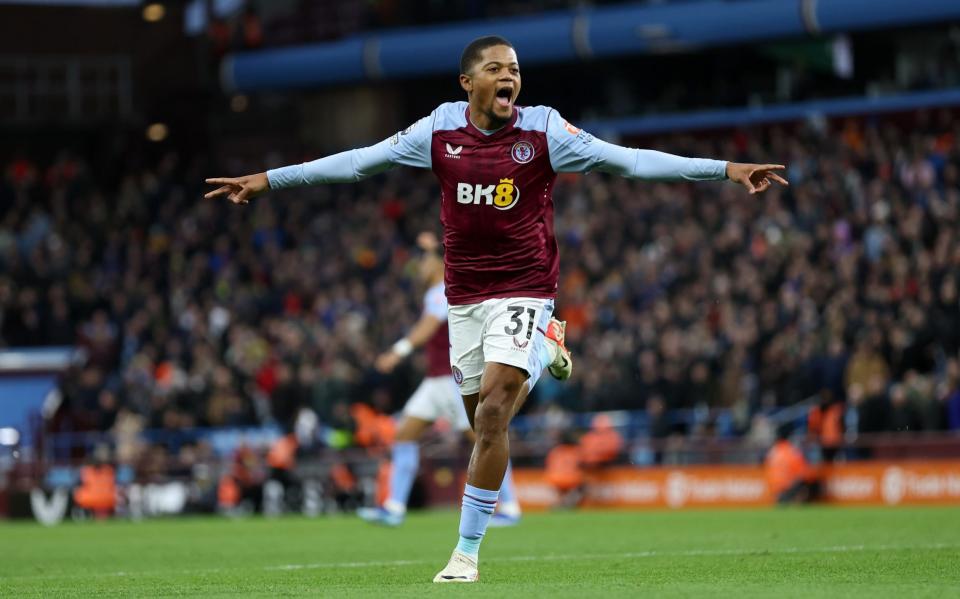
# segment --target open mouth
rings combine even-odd
[[[509,107],[512,101],[513,89],[509,87],[502,87],[497,90],[495,96],[495,102],[498,106],[505,107]]]

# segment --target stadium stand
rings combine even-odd
[[[735,133],[708,140],[676,135],[650,141],[652,146],[688,155],[789,156],[791,188],[754,203],[723,184],[700,186],[635,183],[595,175],[563,178],[555,191],[563,261],[559,315],[568,321],[568,342],[578,356],[581,374],[567,385],[543,381],[529,411],[641,410],[661,400],[669,411],[699,414],[675,425],[686,434],[746,435],[756,416],[824,392],[846,400],[845,425],[861,431],[960,429],[960,306],[957,289],[960,276],[960,151],[950,113],[925,112],[880,119],[848,119],[826,124]],[[403,170],[365,184],[278,194],[245,209],[201,201],[197,164],[170,154],[153,167],[125,173],[115,190],[92,178],[82,159],[65,156],[43,165],[24,157],[5,165],[2,195],[9,206],[0,234],[2,341],[5,346],[81,344],[90,360],[62,381],[63,407],[51,431],[111,430],[133,419],[150,429],[292,424],[300,407],[309,407],[331,428],[353,429],[349,405],[361,401],[389,414],[403,399],[414,374],[396,384],[370,368],[377,350],[390,344],[415,317],[417,296],[407,254],[417,231],[436,227],[436,191],[428,176]]]

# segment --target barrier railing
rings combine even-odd
[[[114,464],[117,500],[112,513],[126,518],[166,514],[253,511],[271,514],[293,511],[314,515],[374,504],[381,498],[390,451],[384,447],[335,449],[321,446],[302,452],[292,470],[271,469],[264,448],[256,449],[235,456],[193,450],[180,453],[145,451],[134,462]],[[769,444],[747,439],[691,438],[678,437],[658,440],[631,439],[613,462],[584,469],[579,505],[597,507],[629,507],[752,506],[772,504],[776,498],[768,487],[762,461]],[[866,434],[833,453],[835,461],[818,463],[818,446],[804,444],[822,488],[821,501],[844,504],[960,503],[960,432]],[[0,516],[37,518],[50,524],[70,515],[85,517],[71,501],[73,489],[78,488],[83,460],[66,458],[48,462],[38,459],[13,461],[0,459]],[[412,496],[412,505],[455,505],[462,490],[470,448],[462,438],[448,434],[429,437],[422,452],[419,480]],[[562,493],[550,483],[544,469],[544,456],[551,448],[548,442],[517,442],[511,445],[518,496],[527,509],[547,508],[557,505]],[[225,476],[246,480],[240,502],[224,508],[219,489]]]
[[[159,445],[174,453],[183,446],[201,441],[209,444],[215,453],[222,456],[230,454],[242,445],[255,449],[264,449],[283,434],[275,424],[260,427],[222,428],[147,429],[136,434],[134,439],[138,444]],[[41,434],[37,458],[47,463],[81,461],[99,446],[105,445],[111,448],[117,444],[117,436],[109,432],[81,431]],[[737,437],[738,423],[733,410],[682,409],[666,412],[664,417],[674,430],[695,430],[708,424],[717,439],[732,439]],[[516,416],[511,426],[513,437],[520,446],[536,447],[549,441],[551,428],[557,425],[556,416],[545,414]],[[624,438],[628,440],[646,438],[651,430],[651,416],[644,410],[607,412],[603,413]],[[801,422],[812,400],[808,399],[797,404],[768,413],[767,417],[774,425],[792,421]],[[588,430],[597,413],[568,413],[563,416],[563,428],[579,430]],[[312,440],[322,447],[333,430],[320,425]]]

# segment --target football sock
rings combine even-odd
[[[460,525],[459,530],[460,538],[455,550],[477,559],[479,548],[490,518],[494,511],[500,491],[482,489],[466,484],[462,502]]]
[[[392,465],[389,483],[389,495],[384,505],[387,510],[396,513],[405,513],[408,499],[419,465],[419,446],[417,442],[397,442],[392,446],[391,455]]]
[[[498,507],[500,513],[508,516],[519,517],[521,513],[513,482],[512,469],[512,461],[508,463],[500,490]]]

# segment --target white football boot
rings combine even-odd
[[[516,515],[512,515],[498,512],[492,515],[488,523],[488,528],[507,528],[516,526],[520,524],[520,516]]]
[[[476,582],[479,577],[477,560],[465,554],[455,550],[452,555],[446,567],[436,575],[432,582],[437,583],[469,583]]]
[[[515,500],[508,503],[502,502],[497,505],[495,513],[491,517],[488,523],[488,527],[497,528],[510,527],[517,526],[520,522],[522,514],[521,508],[518,502]]]
[[[357,514],[360,518],[369,523],[382,525],[390,527],[397,527],[404,523],[404,514],[393,512],[383,507],[362,507],[357,509]]]
[[[553,377],[561,381],[569,379],[572,373],[573,365],[572,358],[564,343],[566,322],[557,320],[556,318],[551,317],[546,329],[545,340],[553,356],[553,360],[547,369]]]

